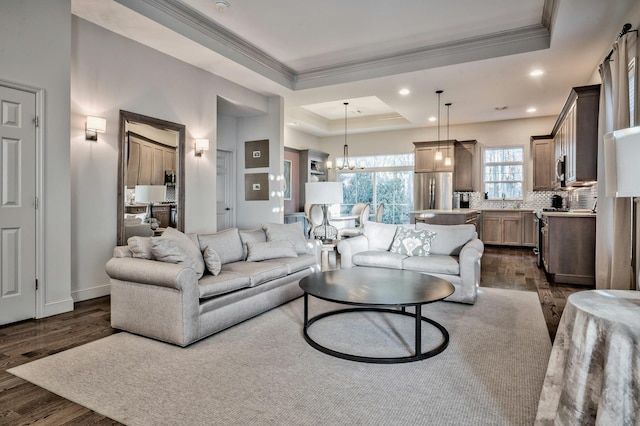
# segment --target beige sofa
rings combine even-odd
[[[161,237],[146,238],[138,236],[128,240],[128,246],[115,247],[113,258],[108,261],[106,269],[111,281],[111,323],[112,327],[182,346],[187,345],[287,302],[303,294],[299,284],[300,279],[319,269],[321,246],[318,241],[305,239],[301,223],[287,224],[265,224],[262,229],[244,231],[233,228],[213,234],[183,234],[169,227]]]
[[[372,222],[366,222],[363,235],[339,241],[337,248],[341,258],[341,268],[345,269],[360,266],[377,267],[408,270],[429,274],[445,279],[454,285],[456,292],[444,300],[474,304],[480,280],[481,258],[485,248],[478,236],[474,225],[434,225],[419,223],[415,225],[395,225]],[[425,256],[425,247],[428,247],[429,254]],[[403,230],[403,235],[398,234],[398,229]]]

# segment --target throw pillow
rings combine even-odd
[[[471,224],[451,225],[439,225],[420,223],[416,223],[416,230],[426,230],[438,233],[438,238],[433,242],[431,250],[433,254],[440,254],[445,255],[458,256],[461,250],[466,243],[471,240],[477,238],[477,234],[475,226]]]
[[[302,222],[297,222],[289,224],[277,224],[273,223],[263,224],[262,227],[264,230],[268,241],[289,241],[293,243],[297,254],[311,253],[311,246],[306,239],[303,232]]]
[[[154,260],[155,258],[152,253],[152,246],[151,237],[146,237],[134,236],[127,239],[127,244],[132,254],[132,257],[137,258],[147,259]]]
[[[392,243],[390,251],[393,253],[401,254],[409,256],[428,256],[430,253],[432,240],[436,237],[436,233],[428,230],[415,230],[403,227],[398,227],[396,234]]]
[[[363,234],[368,238],[368,250],[381,250],[388,251],[393,241],[398,225],[373,222],[367,221],[364,226]]]
[[[168,226],[161,236],[151,238],[152,244],[151,250],[154,257],[158,260],[163,262],[183,264],[192,267],[196,272],[199,279],[204,274],[205,264],[202,255],[198,247],[196,247],[191,239],[183,233]]]
[[[251,242],[247,243],[248,254],[247,261],[259,261],[280,258],[292,258],[299,257],[292,242],[288,241],[271,241],[269,242],[257,242],[253,243]]]
[[[250,241],[251,243],[260,242],[266,242],[267,240],[264,229],[260,229],[248,230],[239,230],[240,237],[243,245],[243,253],[245,261],[247,257],[247,245]]]
[[[210,247],[219,254],[222,264],[226,264],[244,260],[243,246],[238,229],[236,228],[231,228],[212,234],[199,234],[198,236],[200,251],[204,251],[207,246]]]
[[[203,253],[203,258],[207,269],[215,276],[219,275],[221,268],[222,264],[220,258],[220,257],[216,251],[207,246]]]

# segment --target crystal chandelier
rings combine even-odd
[[[349,159],[349,154],[347,140],[347,108],[349,104],[348,102],[344,102],[345,110],[344,126],[345,130],[344,135],[343,158],[342,160],[337,160],[335,168],[338,170],[342,170],[346,169],[353,170],[357,168],[359,169],[364,169],[364,164],[362,163],[357,167],[355,161]],[[326,162],[327,169],[332,169],[333,167],[331,160]]]

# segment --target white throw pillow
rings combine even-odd
[[[289,241],[293,243],[297,254],[304,254],[310,252],[310,246],[304,235],[301,221],[289,224],[279,224],[271,223],[263,224],[262,227],[265,231],[267,241]]]
[[[219,275],[222,265],[220,257],[216,251],[211,248],[207,246],[203,253],[203,258],[207,269],[215,276]]]
[[[132,257],[137,258],[147,259],[154,260],[155,258],[152,253],[152,244],[151,237],[132,236],[126,241],[132,254]]]
[[[390,248],[396,233],[397,225],[367,221],[365,222],[363,234],[367,237],[369,244],[368,250],[383,250],[388,251]]]
[[[271,241],[269,242],[247,242],[247,248],[248,254],[247,261],[259,261],[280,258],[294,258],[299,257],[292,242],[288,241]]]
[[[205,264],[201,253],[199,249],[187,235],[169,226],[160,237],[152,237],[152,255],[159,261],[170,263],[184,264],[193,268],[196,272],[199,279],[203,275],[205,268]]]

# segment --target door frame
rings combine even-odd
[[[42,318],[43,316],[46,299],[46,284],[44,278],[44,261],[45,257],[44,246],[44,229],[45,207],[44,188],[45,186],[43,168],[44,160],[43,142],[45,134],[44,130],[46,125],[45,116],[45,90],[43,89],[3,79],[0,79],[0,85],[12,89],[34,94],[35,96],[35,112],[38,119],[38,125],[36,126],[35,139],[36,148],[35,161],[36,176],[35,179],[36,184],[35,193],[38,200],[38,207],[35,213],[36,218],[35,223],[35,233],[36,237],[35,246],[35,275],[38,282],[38,287],[35,292],[36,296],[34,301],[35,305],[35,318]]]
[[[229,197],[231,206],[230,225],[231,228],[236,226],[236,208],[237,204],[236,195],[236,152],[232,150],[222,149],[216,149],[216,158],[217,156],[217,152],[224,152],[229,154],[229,175],[228,183]],[[216,222],[216,228],[219,226]],[[217,173],[217,166],[216,168],[216,175]]]

